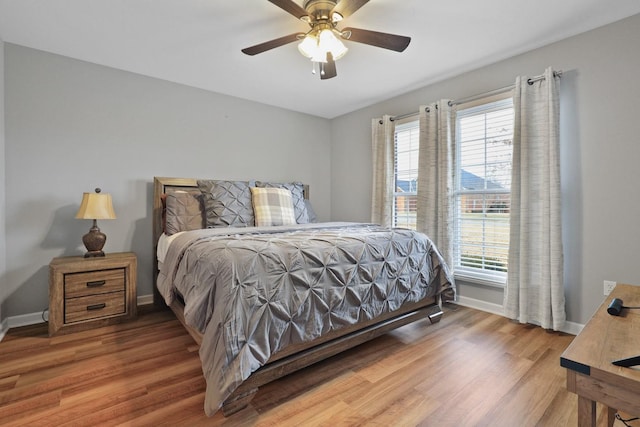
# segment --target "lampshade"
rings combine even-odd
[[[75,217],[78,219],[115,219],[116,217],[112,204],[112,199],[110,194],[106,193],[100,193],[100,189],[96,189],[96,193],[84,193],[80,207]]]

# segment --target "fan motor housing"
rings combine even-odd
[[[328,20],[330,17],[330,13],[336,5],[338,1],[326,0],[306,0],[303,7],[309,14],[312,19],[317,20]]]

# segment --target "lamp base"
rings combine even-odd
[[[82,239],[87,251],[84,255],[85,258],[96,257],[104,257],[105,253],[101,250],[106,242],[106,235],[100,231],[100,230],[97,226],[97,222],[94,218],[93,225],[87,234],[84,235]]]
[[[88,251],[84,254],[84,258],[97,257],[105,257],[105,253],[101,250],[99,251]]]

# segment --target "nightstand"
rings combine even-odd
[[[135,253],[127,252],[125,253],[110,253],[103,257],[86,258],[79,256],[54,258],[49,265],[49,336],[89,329],[112,324],[135,318],[137,311],[136,282],[137,272],[137,259]]]

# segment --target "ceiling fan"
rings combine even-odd
[[[304,0],[304,8],[291,0],[267,0],[299,19],[309,24],[311,28],[307,33],[295,33],[242,49],[242,52],[248,55],[254,55],[297,41],[301,41],[298,48],[301,53],[319,65],[321,79],[330,79],[337,75],[335,61],[342,57],[348,50],[340,39],[366,44],[399,52],[404,51],[411,41],[409,37],[349,27],[339,30],[336,25],[343,19],[349,16],[366,4],[370,0]],[[315,73],[315,64],[313,71]]]

